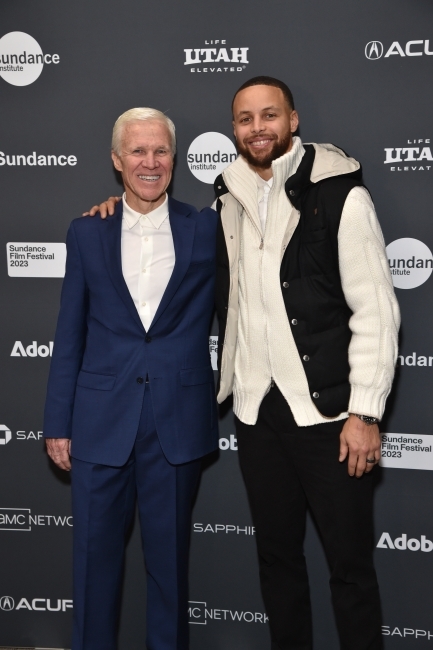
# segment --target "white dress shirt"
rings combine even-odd
[[[274,178],[272,177],[267,181],[262,178],[256,173],[256,177],[258,192],[258,209],[262,231],[262,235],[264,234],[266,225],[267,212],[269,193],[272,187]]]
[[[175,253],[168,211],[168,200],[167,195],[163,204],[154,210],[145,215],[139,213],[129,207],[123,194],[123,213],[121,239],[121,254],[123,275],[144,327],[148,331],[159,305],[173,271],[175,260]]]

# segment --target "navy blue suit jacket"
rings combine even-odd
[[[165,456],[170,463],[179,464],[198,458],[217,448],[217,417],[213,373],[210,361],[208,337],[214,302],[215,261],[217,214],[209,207],[200,212],[193,207],[169,198],[169,216],[175,251],[175,267],[149,330],[145,331],[122,274],[121,245],[122,201],[118,204],[115,214],[105,220],[98,218],[79,218],[72,222],[67,235],[67,261],[45,407],[44,437],[72,438],[72,456],[84,461],[120,467],[126,462],[132,450],[139,422],[145,385],[143,381],[148,375],[158,436]]]

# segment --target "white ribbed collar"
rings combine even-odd
[[[154,228],[159,229],[169,214],[168,207],[168,197],[167,193],[163,203],[159,207],[144,215],[132,209],[126,202],[126,193],[124,193],[122,198],[123,202],[123,218],[128,226],[129,229],[133,228],[142,217],[148,219]]]
[[[258,212],[257,191],[258,186],[257,181],[257,174],[251,169],[246,161],[242,156],[237,156],[239,157],[223,171],[223,178],[230,192],[244,207],[255,220],[258,226],[260,224]],[[271,191],[272,195],[279,194],[280,190],[284,190],[284,184],[289,177],[295,173],[300,163],[305,152],[301,139],[296,136],[293,139],[293,145],[290,151],[272,162],[273,181]]]

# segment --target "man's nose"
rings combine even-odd
[[[149,169],[155,169],[159,164],[159,162],[157,158],[152,152],[148,152],[142,159],[141,161],[141,165]]]
[[[260,116],[256,116],[251,124],[251,128],[252,132],[256,133],[260,133],[261,131],[265,130],[265,125],[264,125]]]

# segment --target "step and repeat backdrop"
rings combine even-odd
[[[46,457],[42,436],[44,398],[66,256],[65,237],[69,222],[94,204],[121,191],[110,160],[111,127],[119,114],[134,106],[152,106],[168,113],[178,128],[178,152],[171,194],[200,208],[213,203],[213,179],[236,156],[231,127],[230,103],[235,90],[247,79],[260,73],[280,77],[291,87],[301,119],[300,134],[304,141],[333,142],[362,162],[366,183],[373,196],[387,243],[388,257],[403,314],[397,375],[383,425],[382,466],[376,469],[375,556],[383,602],[383,633],[386,650],[433,647],[433,298],[433,177],[433,8],[429,0],[267,0],[210,1],[78,0],[74,2],[3,0],[0,10],[0,248],[3,258],[0,275],[1,334],[0,483],[0,646],[69,648],[72,616],[70,483],[68,475],[56,470]],[[221,410],[219,452],[206,460],[193,516],[189,612],[192,650],[262,650],[270,646],[267,620],[260,594],[254,532],[238,465],[236,436],[230,404]],[[137,524],[128,542],[119,644],[121,650],[144,648],[145,573]],[[307,522],[306,551],[312,590],[316,650],[338,648],[328,585],[328,567],[312,520]],[[215,366],[219,332],[215,325],[210,333],[210,355]]]

